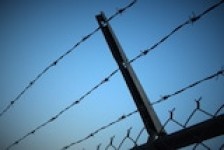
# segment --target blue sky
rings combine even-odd
[[[74,45],[78,41],[98,27],[95,17],[102,10],[108,17],[132,1],[124,1],[114,0],[108,1],[98,0],[94,1],[68,0],[64,1],[60,0],[35,1],[29,0],[14,1],[10,0],[0,0],[0,68],[1,72],[0,83],[0,112],[4,109],[41,71]],[[110,74],[117,66],[109,50],[102,33],[98,32],[53,67],[30,88],[13,107],[0,118],[0,149],[4,149],[10,144],[50,118],[72,103]],[[132,64],[137,75],[149,98],[152,102],[157,100],[163,95],[171,93],[220,70],[224,63],[223,41],[224,37],[224,5],[222,5],[195,23],[185,27],[146,56],[141,58]],[[27,138],[11,149],[22,150],[28,149],[37,150],[59,149],[68,144],[82,138],[102,126],[136,109],[132,99],[122,77],[120,71],[106,83],[87,97],[78,105],[73,107],[56,120]],[[191,17],[193,13],[198,14],[218,1],[191,0],[187,1],[174,0],[170,1],[143,0],[138,2],[134,6],[121,15],[113,19],[110,23],[122,46],[129,59],[134,57],[157,42],[177,26]],[[220,77],[216,80],[208,81],[194,88],[167,101],[153,106],[163,124],[169,116],[168,110],[176,108],[175,115],[180,122],[184,122],[195,107],[194,99],[202,97],[202,107],[209,112],[214,113],[223,103],[224,78]],[[132,132],[134,137],[143,127],[139,114],[135,114],[131,117],[100,133],[93,138],[75,146],[70,149],[92,149],[102,142],[102,149],[108,144],[111,136],[116,135],[115,141],[119,142],[125,135],[128,128],[133,127]],[[207,118],[200,114],[195,116],[193,123]],[[175,125],[171,125],[166,128],[169,133],[178,129]],[[145,143],[146,133],[144,133],[141,142]],[[217,139],[216,143],[222,141]]]

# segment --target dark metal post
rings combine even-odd
[[[141,116],[142,119],[147,131],[150,136],[150,139],[153,140],[162,133],[162,135],[166,133],[163,129],[162,131],[162,126],[152,106],[150,105],[149,100],[146,95],[139,81],[130,64],[118,41],[111,28],[103,12],[102,13],[96,16],[96,18],[99,24],[107,42],[109,46],[113,56],[117,63],[120,69],[128,87]]]

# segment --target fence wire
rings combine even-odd
[[[164,122],[163,127],[161,130],[166,129],[166,127],[170,124],[179,126],[181,129],[177,131],[173,131],[176,132],[180,131],[189,127],[190,127],[190,124],[189,124],[192,119],[198,113],[202,114],[200,115],[205,115],[209,118],[207,119],[212,119],[220,115],[222,115],[224,114],[223,109],[224,111],[224,104],[219,107],[216,111],[212,113],[207,110],[206,109],[201,107],[201,103],[202,97],[199,97],[201,98],[195,100],[195,107],[191,112],[184,122],[180,121],[178,121],[175,117],[175,108],[174,108],[168,112],[169,114],[169,118]],[[110,149],[117,150],[121,150],[125,144],[128,142],[133,144],[131,145],[130,143],[128,149],[137,148],[140,146],[139,143],[138,143],[141,136],[144,136],[143,133],[145,130],[145,128],[142,128],[139,132],[137,136],[135,136],[131,135],[131,129],[133,128],[129,128],[127,131],[125,136],[120,140],[119,141],[121,142],[113,142],[116,140],[115,136],[113,136],[110,138],[108,143],[100,143],[100,144],[96,146],[96,150],[106,150]],[[199,141],[196,143],[192,145],[187,146],[186,148],[188,148],[193,145],[192,149],[195,150],[199,150],[202,146],[204,149],[211,150],[212,148],[212,146],[207,143],[210,140],[206,141]],[[224,148],[224,141],[223,139],[222,143],[218,143],[221,145],[216,145],[216,147],[217,147],[221,150]],[[166,145],[166,148],[171,149],[175,149],[166,143],[162,143]],[[193,135],[192,139],[193,138],[198,138],[197,135]],[[149,136],[145,138],[150,140],[150,136]]]
[[[68,55],[71,53],[82,44],[92,37],[94,34],[100,30],[100,29],[99,25],[98,27],[88,34],[86,35],[71,48],[68,50],[63,54],[55,60],[42,71],[31,81],[29,83],[13,100],[11,100],[9,104],[1,111],[0,116],[0,117],[4,115],[17,101],[19,101],[22,96],[32,87],[33,87],[36,82],[53,67],[55,66],[63,59]],[[106,23],[112,20],[119,15],[124,13],[127,9],[131,8],[137,1],[138,0],[134,0],[126,6],[117,10],[117,11],[106,20]]]
[[[111,122],[108,124],[104,126],[103,126],[100,128],[91,133],[87,136],[75,142],[71,143],[68,145],[63,147],[61,150],[65,150],[68,149],[73,146],[83,142],[87,140],[92,137],[93,137],[97,134],[103,130],[104,130],[117,123],[122,121],[123,120],[124,120],[133,115],[137,113],[138,111],[136,110],[132,112],[127,114],[128,115],[123,115],[121,116],[116,120],[112,122]]]
[[[187,20],[181,24],[179,25],[175,28],[168,34],[162,38],[156,43],[149,48],[141,51],[140,54],[139,54],[130,60],[129,63],[131,63],[137,60],[142,57],[147,55],[149,52],[153,50],[157,47],[163,43],[176,33],[181,29],[187,25],[189,25],[199,21],[203,17],[207,14],[211,12],[213,10],[220,6],[220,5],[224,3],[224,0],[222,0],[208,8],[198,15],[193,14],[193,16],[192,16]]]
[[[156,101],[151,103],[153,105],[160,103],[163,101],[165,101],[174,96],[181,94],[182,92],[186,92],[185,91],[190,89],[206,81],[210,80],[214,78],[218,78],[220,75],[224,76],[224,69],[222,69],[216,72],[217,73],[211,74],[212,75],[206,77],[203,79],[197,81],[177,91],[176,91],[173,93],[162,96],[159,100]]]
[[[223,115],[222,111],[224,110],[224,103],[214,112],[212,113],[208,111],[204,108],[201,107],[201,103],[202,97],[201,97],[195,100],[195,107],[187,118],[186,120],[187,121],[181,122],[176,119],[175,118],[175,108],[169,111],[169,117],[165,122],[162,129],[165,129],[168,125],[172,123],[180,127],[181,129],[179,130],[185,129],[189,127],[189,123],[196,114],[197,113],[202,113],[200,114],[205,115],[210,119],[212,119],[218,116],[219,115]],[[205,148],[210,150],[211,148],[205,143],[207,142],[200,141],[194,145],[193,149],[197,149],[197,147],[201,146]],[[221,144],[220,142],[220,148],[219,146],[220,150],[223,144],[224,144],[224,140]],[[197,135],[193,135],[192,139],[193,138],[194,138],[198,139]],[[168,147],[172,149],[173,148],[168,146],[170,145],[167,145]],[[207,132],[209,132],[208,130]]]
[[[115,70],[114,72],[104,79],[98,84],[78,99],[55,115],[45,122],[38,126],[34,129],[29,132],[22,137],[18,139],[13,143],[6,148],[8,150],[12,147],[18,144],[22,141],[26,139],[28,137],[32,135],[38,131],[42,128],[46,126],[54,121],[64,113],[76,105],[81,104],[79,103],[83,100],[94,91],[104,84],[109,81],[109,80],[114,74],[118,72],[118,70]],[[212,79],[216,77],[217,79],[220,75],[224,76],[224,68],[209,76],[195,82],[189,85],[188,86],[174,92],[174,93],[163,96],[158,100],[150,104],[153,105],[154,105],[162,102],[167,100],[172,97],[180,94],[204,82]],[[116,120],[112,122],[107,125],[102,127],[91,133],[87,136],[86,137],[75,142],[71,143],[68,145],[63,147],[62,150],[64,150],[68,149],[73,146],[87,140],[92,137],[96,134],[105,129],[129,117],[138,112],[136,109],[135,111],[131,112],[126,115],[123,115]]]
[[[211,80],[215,78],[218,79],[219,76],[222,75],[221,77],[224,77],[224,69],[221,69],[215,73],[208,76],[202,79],[192,83],[187,86],[176,91],[171,94],[167,94],[156,101],[151,103],[152,106],[163,102],[177,95],[181,94],[186,91],[192,88],[194,88],[198,85],[203,83],[203,82]],[[138,110],[136,110],[131,112],[126,115],[124,115],[120,116],[117,120],[113,121],[106,125],[94,131],[85,137],[69,144],[63,147],[61,150],[66,150],[70,148],[87,140],[88,140],[93,137],[97,134],[104,130],[105,130],[110,127],[122,121],[123,121],[129,117],[130,117],[138,112]],[[205,113],[211,117],[218,114],[221,110],[223,107],[223,106],[219,108],[215,114],[214,115],[207,113],[204,110],[200,109],[200,104],[199,102],[201,98],[197,101],[197,108],[199,109],[194,110],[192,114],[191,114],[189,118],[184,125],[185,129],[188,123],[193,116],[196,111],[201,111]],[[164,128],[169,121],[170,123],[170,120],[169,120],[165,122],[168,122],[163,125],[165,125]],[[175,110],[171,111],[172,112]]]
[[[109,76],[102,80],[102,81],[87,92],[77,100],[73,102],[73,103],[62,110],[57,114],[28,133],[10,145],[6,149],[8,150],[19,143],[24,140],[29,136],[32,135],[43,127],[54,121],[65,112],[69,109],[75,105],[79,104],[83,99],[105,83],[108,82],[111,77],[119,71],[117,68]],[[69,54],[77,47],[88,39],[99,30],[99,27],[94,30],[94,31],[87,35],[69,50],[61,56],[55,61],[47,67],[32,81],[30,83],[15,99],[11,101],[9,105],[0,113],[0,117],[12,107],[28,89],[32,87],[37,80],[43,75],[52,67],[57,65],[59,61]],[[197,21],[203,16],[220,5],[224,2],[224,0],[221,0],[220,2],[212,6],[199,15],[191,17],[191,18],[182,24],[178,26],[167,35],[158,42],[148,49],[143,51],[137,56],[128,62],[131,63],[143,56],[147,55],[150,51],[154,49],[165,41],[180,29],[186,25]],[[197,107],[194,109],[185,123],[181,123],[174,119],[174,109],[170,112],[170,116],[168,120],[164,124],[163,128],[166,128],[167,124],[172,122],[178,125],[183,128],[183,129],[187,127],[189,122],[195,114],[195,113],[199,111],[207,115],[212,118],[216,116],[222,110],[224,106],[222,105],[216,112],[212,114],[206,111],[200,107],[200,100],[196,101]],[[115,145],[113,141],[114,141],[115,137],[111,137],[109,144],[104,149],[109,149],[111,148],[117,150],[123,146],[126,141],[131,141],[133,144],[133,146],[137,146],[137,142],[144,131],[144,127],[141,131],[140,129],[139,135],[135,138],[130,135],[131,131],[131,128],[127,130],[127,134],[118,145]],[[172,94],[166,95],[157,101],[152,103],[152,105],[160,103],[166,100],[171,97],[179,94],[203,82],[219,76],[224,74],[224,70],[223,69],[208,77],[194,83],[182,89],[177,91]],[[93,132],[86,137],[76,142],[72,143],[67,146],[63,147],[64,150],[69,148],[74,145],[86,140],[103,130],[117,123],[131,115],[123,116],[117,120]],[[125,7],[119,10],[113,15],[107,20],[109,21],[111,20],[119,14],[121,14],[127,9],[133,6],[137,2],[135,0]],[[195,150],[199,145],[205,147],[209,147],[202,142],[200,142],[194,146]],[[99,144],[96,148],[100,150],[102,149],[102,144]],[[224,148],[224,142],[220,147],[220,148]],[[133,114],[138,111],[133,111]]]
[[[116,70],[113,72],[108,76],[104,79],[98,84],[88,91],[77,100],[72,103],[63,109],[55,115],[48,120],[38,126],[20,138],[18,139],[13,143],[9,145],[6,149],[8,150],[12,148],[13,146],[17,145],[22,141],[26,139],[28,137],[35,134],[38,131],[49,124],[53,122],[61,116],[67,111],[73,107],[80,104],[81,100],[82,101],[89,95],[94,91],[104,84],[110,81],[108,80],[119,70]]]
[[[131,131],[132,127],[128,129],[125,136],[117,146],[114,143],[115,136],[113,136],[110,138],[110,142],[109,143],[105,148],[105,150],[111,149],[111,148],[115,150],[118,150],[124,147],[121,147],[126,143],[124,142],[128,142],[126,141],[133,143],[134,146],[137,146],[138,144],[139,139],[143,134],[143,133],[145,130],[145,128],[142,128],[139,132],[137,136],[135,138],[131,136]],[[100,147],[100,145],[103,145],[101,144],[100,143],[97,147],[97,150],[101,150]]]

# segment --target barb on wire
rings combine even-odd
[[[88,39],[99,30],[99,27],[92,32],[84,37],[70,49],[65,53],[62,55],[51,64],[47,67],[39,74],[38,74],[36,78],[30,82],[28,86],[13,100],[10,103],[5,109],[1,112],[0,117],[15,104],[25,92],[35,84],[37,80],[43,76],[50,68],[57,65],[59,61],[60,61],[66,56],[69,54],[82,43],[86,41]],[[6,148],[8,150],[12,147],[18,144],[23,140],[29,136],[33,134],[39,130],[43,127],[54,121],[59,117],[65,112],[75,105],[79,104],[82,100],[98,88],[109,80],[114,74],[118,72],[118,69],[114,71],[107,77],[89,91],[76,101],[75,101],[70,105],[65,108],[53,117],[30,132],[25,135],[21,138],[17,140]],[[189,20],[185,22],[177,27],[166,36],[159,41],[159,42],[155,44],[150,48],[144,51],[130,61],[128,62],[131,63],[143,56],[147,55],[149,51],[150,51],[154,49],[169,38],[169,37],[175,33],[180,29],[186,25],[190,23],[193,23],[197,21],[203,16],[220,5],[220,4],[224,2],[223,0],[211,7],[199,15],[193,17]],[[211,79],[216,76],[220,75],[218,74],[224,74],[222,70],[217,73],[217,75],[211,76],[199,81],[194,84],[190,85],[190,86],[178,91],[173,94],[168,95],[164,97],[159,101],[153,104],[158,103],[171,97],[181,93],[188,89],[193,87],[200,83]],[[104,126],[101,128],[90,134],[90,135],[83,139],[77,142],[72,143],[69,145],[64,147],[63,149],[67,149],[72,146],[79,143],[92,137],[100,131],[103,130],[116,123],[120,121],[115,121],[106,126]],[[124,11],[132,6],[136,3],[136,0],[135,0],[127,6],[123,8],[118,10],[115,14],[110,17],[107,21],[109,21],[116,17],[118,14],[122,14]],[[122,118],[126,116],[122,116],[120,120],[124,120]],[[137,111],[132,112],[136,114]]]
[[[220,1],[207,9],[200,14],[196,16],[195,14],[187,20],[178,26],[174,29],[168,34],[165,36],[159,41],[153,45],[148,49],[141,51],[139,55],[135,56],[134,58],[129,61],[129,63],[131,63],[137,60],[143,56],[146,56],[149,52],[153,50],[161,44],[165,42],[167,40],[178,31],[184,27],[186,25],[194,23],[199,20],[204,16],[219,6],[223,3],[224,3],[224,0],[222,0]]]
[[[160,102],[168,100],[168,99],[181,93],[198,85],[208,80],[210,80],[221,75],[224,75],[224,69],[222,69],[213,74],[207,77],[205,77],[205,78],[195,82],[175,92],[174,93],[163,96],[158,100],[154,102],[150,103],[153,105],[160,103]]]
[[[72,52],[80,45],[86,41],[91,37],[98,31],[100,30],[100,26],[93,30],[93,31],[86,35],[80,40],[71,48],[68,50],[54,61],[49,65],[33,79],[18,95],[12,100],[10,102],[2,111],[0,114],[0,117],[4,115],[21,97],[38,81],[45,73],[53,67],[57,65],[61,60]],[[118,10],[112,15],[111,16],[107,21],[108,22],[115,18],[116,17],[121,14],[134,5],[137,1],[138,0],[133,0],[131,3],[124,7]]]
[[[177,91],[172,94],[167,94],[169,95],[164,96],[160,99],[159,100],[152,103],[150,104],[153,105],[157,104],[172,97],[182,93],[191,88],[192,88],[197,85],[203,82],[214,78],[220,75],[223,75],[224,73],[224,69],[222,69],[211,75],[188,86],[183,88],[182,89]],[[101,131],[104,130],[109,127],[132,115],[138,112],[137,110],[136,110],[132,112],[125,116],[126,115],[121,116],[120,118],[115,121],[112,122],[107,125],[102,127],[95,131],[91,133],[87,136],[86,137],[75,142],[71,143],[68,145],[63,147],[62,150],[64,150],[68,149],[73,146],[83,142],[87,140],[95,135]],[[200,100],[203,98],[201,97],[197,100],[196,101],[196,105],[198,109],[195,109],[195,111],[197,111],[199,110],[210,116],[212,115],[210,114],[205,111],[201,109],[200,108]],[[175,109],[172,109],[170,112],[170,118],[172,120]],[[224,103],[216,112],[215,114],[218,114],[224,107]],[[178,125],[183,127],[187,125],[191,118],[192,117],[189,117],[189,118],[184,125],[180,124]],[[165,128],[166,124],[170,122],[170,120],[167,120],[167,121],[164,125]],[[193,116],[195,112],[193,112],[190,116]],[[164,129],[163,127],[162,130]],[[118,72],[118,69],[117,70]]]
[[[26,134],[22,137],[17,140],[6,148],[8,150],[12,147],[18,144],[29,136],[35,133],[42,128],[46,126],[50,123],[56,120],[57,119],[64,113],[74,106],[80,104],[81,100],[82,101],[89,95],[101,86],[107,82],[109,82],[109,79],[118,72],[118,69],[114,71],[108,76],[95,86],[87,92],[77,100],[72,103],[66,107],[54,116],[47,121],[38,126],[34,129]]]
[[[106,22],[108,22],[115,18],[116,16],[121,14],[127,10],[127,9],[132,7],[137,1],[138,0],[133,0],[131,3],[124,7],[117,10],[117,12],[112,15],[108,18]]]
[[[34,86],[35,83],[50,69],[55,66],[66,56],[76,49],[79,45],[83,43],[97,32],[100,28],[99,26],[98,28],[97,28],[89,34],[85,36],[70,49],[68,50],[62,55],[54,61],[41,72],[27,85],[21,93],[19,93],[19,95],[10,102],[4,110],[0,113],[0,117],[10,109],[21,97],[23,95],[33,86]]]
[[[68,106],[64,109],[61,111],[56,115],[46,122],[42,124],[32,131],[28,133],[24,136],[18,140],[13,143],[10,147],[14,145],[19,143],[19,142],[23,140],[27,137],[35,132],[45,126],[49,123],[55,120],[56,119],[66,111],[72,107],[77,104],[87,96],[92,93],[92,92],[98,88],[103,84],[108,81],[112,76],[118,72],[118,69],[113,72],[107,77],[85,94],[78,100],[73,102],[72,104]],[[209,80],[218,76],[224,73],[224,70],[221,70],[216,73],[194,83],[173,93],[174,94],[171,94],[164,96],[160,99],[159,100],[152,103],[150,104],[154,105],[166,100],[187,90],[187,89],[192,88],[197,85],[207,80]],[[224,105],[220,108],[221,110],[224,106]],[[115,123],[111,123],[111,125],[113,124]],[[100,130],[104,128],[99,129]],[[89,138],[88,136],[87,140]],[[80,141],[82,142],[81,139]],[[76,144],[71,144],[74,145]],[[79,141],[78,143],[80,143]],[[218,114],[218,111],[217,112]]]
[[[173,123],[176,124],[182,128],[183,129],[185,129],[189,127],[189,123],[191,119],[192,121],[193,116],[195,116],[197,112],[201,112],[201,113],[206,115],[211,118],[214,118],[218,116],[218,112],[219,114],[223,108],[224,104],[220,107],[219,107],[215,113],[211,113],[202,108],[200,104],[201,104],[202,97],[199,97],[199,98],[195,100],[195,107],[190,114],[186,119],[187,120],[183,122],[185,123],[182,123],[175,118],[175,108],[169,111],[169,116],[168,118],[163,125],[161,132],[169,123]],[[120,142],[115,145],[115,136],[112,136],[110,139],[109,143],[107,144],[105,149],[111,149],[118,150],[122,149],[122,146],[126,144],[124,143],[128,141],[134,144],[134,148],[138,148],[138,142],[139,138],[142,134],[145,129],[144,126],[140,131],[136,138],[133,138],[131,135],[131,128],[128,129],[126,134],[121,140],[121,142]],[[197,148],[199,145],[205,148],[210,149],[211,149],[207,144],[206,142],[199,140],[198,140],[196,144],[194,145],[193,149],[197,149]],[[168,148],[172,149],[172,145],[169,145],[169,143],[162,143],[165,144]],[[199,138],[198,135],[190,135],[195,139],[199,139]],[[100,150],[100,146],[102,146],[102,143],[97,146],[97,150]],[[219,146],[222,147],[223,147],[223,145]],[[177,132],[179,132],[178,130]]]
[[[206,14],[217,7],[224,2],[222,1],[220,1],[220,2],[212,6],[199,15],[197,16],[195,16],[195,15],[188,20],[186,21],[182,24],[178,26],[167,35],[158,42],[155,44],[150,48],[141,52],[141,53],[129,61],[129,63],[131,63],[135,61],[141,57],[147,55],[149,51],[153,50],[154,49],[158,46],[164,42],[175,33],[186,25],[190,23],[193,23],[197,21]],[[211,76],[197,82],[188,86],[188,87],[183,88],[183,89],[176,92],[172,94],[164,96],[159,100],[155,102],[152,103],[152,105],[156,104],[168,99],[169,98],[176,95],[181,93],[188,89],[193,87],[200,83],[218,76],[218,75],[223,74],[224,74],[224,70],[223,69],[221,70],[215,74]],[[99,132],[99,130],[105,129],[105,127],[103,127],[99,129],[92,133],[88,136],[82,139],[68,145],[64,147],[63,146],[63,150],[70,148],[72,146],[82,142],[88,139],[94,135]],[[126,8],[128,8],[132,6],[136,1],[131,2]],[[114,18],[114,17],[115,14],[108,18],[110,19],[106,20],[109,21]],[[123,11],[123,9],[121,9],[116,13],[121,14]],[[170,112],[172,116],[174,110]],[[99,149],[100,145],[99,145],[97,149]],[[111,125],[114,124],[113,122]]]
[[[138,111],[136,110],[134,111],[133,111],[127,114],[128,115],[123,115],[121,116],[116,120],[112,122],[111,122],[108,124],[104,126],[103,126],[100,128],[91,133],[87,136],[75,142],[73,142],[63,147],[61,150],[65,150],[70,148],[71,147],[83,142],[87,140],[92,137],[93,137],[100,132],[108,128],[117,123],[122,121],[123,120],[124,120],[133,115],[137,113]]]

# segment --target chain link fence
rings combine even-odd
[[[224,118],[224,104],[217,108],[215,112],[211,112],[201,106],[202,101],[202,97],[199,97],[201,98],[195,100],[195,108],[192,109],[191,112],[185,120],[186,121],[179,121],[176,117],[177,114],[175,112],[176,108],[171,109],[168,113],[169,115],[168,119],[163,123],[163,127],[161,130],[165,129],[169,126],[173,126],[175,129],[174,133],[175,132],[180,132],[183,130],[195,125],[197,123],[218,118],[222,121],[222,125],[223,124]],[[109,138],[108,139],[108,143],[101,143],[97,145],[95,149],[98,150],[111,150],[136,149],[141,149],[140,146],[141,148],[142,139],[144,139],[144,142],[150,141],[150,136],[148,136],[145,128],[139,129],[138,134],[134,135],[132,133],[132,127],[128,128],[130,129],[127,129],[126,134],[121,139],[117,139],[115,135]],[[197,137],[201,135],[192,135],[191,133],[191,138],[196,140],[197,142],[180,149],[188,150],[189,149],[197,150],[206,149],[204,150],[218,149],[223,150],[224,148],[224,139],[223,141],[224,136],[223,135],[215,137],[211,139],[201,141],[201,140]],[[193,119],[196,115],[204,116],[208,119],[201,120],[198,122],[194,124],[191,123]],[[170,145],[166,143],[163,143],[167,149],[173,149],[172,144]],[[206,131],[208,132],[212,132],[212,130],[210,131]],[[202,133],[200,134],[204,134],[206,133]],[[168,133],[171,134],[173,133]]]

